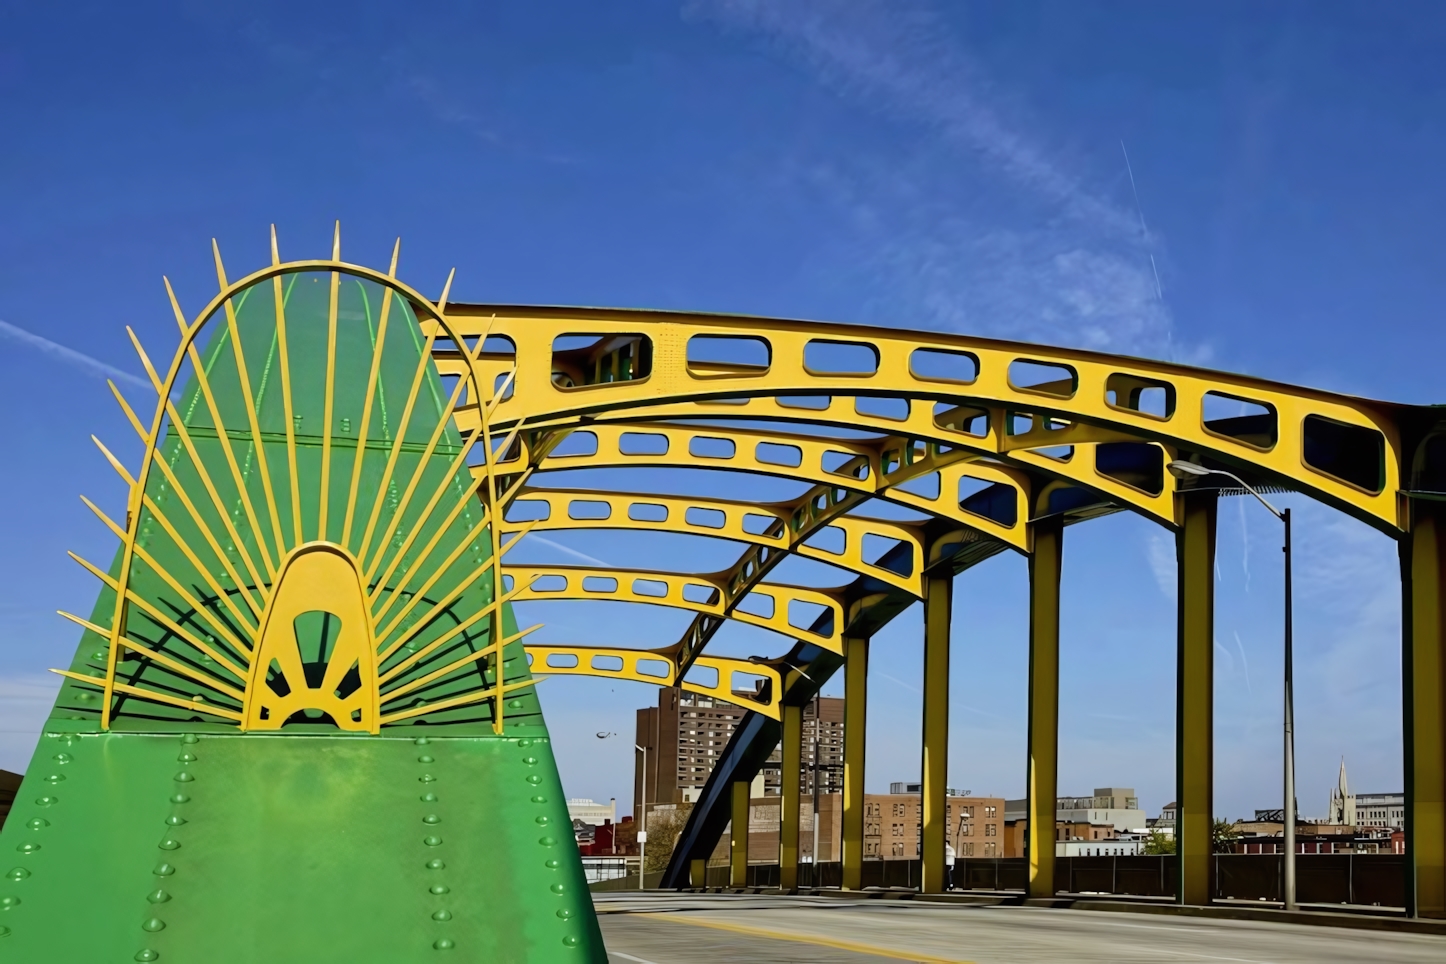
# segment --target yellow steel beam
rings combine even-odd
[[[856,890],[862,888],[862,868],[865,837],[865,769],[868,639],[855,637],[845,637],[843,787],[842,846],[842,888]]]
[[[749,781],[733,781],[730,790],[731,820],[730,843],[730,887],[747,887],[747,878],[749,835],[749,815],[751,799],[751,785]]]
[[[1201,905],[1209,903],[1213,894],[1212,826],[1213,768],[1213,645],[1214,564],[1217,500],[1214,491],[1203,491],[1182,497],[1184,524],[1177,535],[1178,594],[1177,733],[1177,812],[1175,833],[1178,873],[1177,901],[1184,904]]]
[[[1029,656],[1027,829],[1028,897],[1052,898],[1057,890],[1055,882],[1059,671],[1059,605],[1063,526],[1058,518],[1034,523],[1034,552],[1030,558],[1030,651]]]
[[[924,635],[922,767],[921,889],[922,893],[939,893],[945,890],[946,875],[947,811],[947,781],[950,625],[952,610],[952,573],[926,578],[924,606]]]
[[[786,892],[797,889],[801,811],[802,723],[803,710],[801,706],[785,705],[782,710],[781,781],[779,846],[780,888]]]
[[[618,647],[583,646],[562,644],[534,644],[525,647],[534,675],[572,675],[627,680],[661,686],[679,686],[685,691],[742,707],[776,720],[780,718],[779,702],[782,692],[781,674],[771,664],[724,657],[700,656],[695,660],[693,672],[679,682],[676,658],[669,650],[641,650]],[[756,687],[752,690],[738,687],[737,683],[752,681]]]
[[[842,636],[845,612],[840,598],[826,591],[766,583],[748,593],[730,610],[725,606],[728,590],[724,574],[683,574],[574,566],[539,566],[505,565],[503,571],[522,587],[513,599],[514,603],[542,600],[605,600],[641,603],[685,609],[719,618],[730,618],[813,643],[836,653],[842,653]],[[790,608],[795,603],[826,609],[834,615],[828,633],[819,633],[791,621]],[[680,658],[679,665],[686,668],[690,664]]]
[[[1446,601],[1446,504],[1419,500],[1412,502],[1412,529],[1401,549],[1405,587],[1404,625],[1406,664],[1403,668],[1405,707],[1407,912],[1413,917],[1446,918]]]
[[[452,305],[447,316],[466,335],[480,335],[487,326],[516,345],[517,378],[514,393],[498,413],[504,423],[544,421],[613,409],[717,398],[768,396],[899,396],[989,405],[1063,420],[1087,422],[1136,437],[1157,440],[1258,469],[1387,530],[1399,533],[1404,524],[1397,498],[1401,461],[1399,434],[1387,405],[1243,376],[1097,353],[937,333],[752,318],[589,309]],[[1366,428],[1383,453],[1379,488],[1361,488],[1306,462],[1305,420],[1313,416],[1339,426]],[[1205,423],[1206,398],[1212,394],[1262,406],[1273,425],[1273,438]],[[763,359],[754,365],[698,361],[693,347],[721,338],[762,347]],[[865,357],[846,371],[826,370],[830,341]],[[554,356],[556,339],[579,335],[598,337],[597,349]],[[1165,403],[1158,412],[1139,402],[1141,390],[1159,392]],[[755,417],[746,404],[733,410],[740,418]]]
[[[790,545],[786,530],[795,504],[791,503],[768,503],[586,490],[525,488],[518,495],[513,505],[517,515],[534,521],[503,522],[503,532],[594,529],[678,532],[778,548],[885,582],[919,597],[924,563],[924,541],[919,526],[843,515],[831,518],[827,524],[842,531],[844,545],[839,553],[804,541]],[[913,558],[908,573],[900,573],[865,562],[864,542],[870,536],[907,544]]]

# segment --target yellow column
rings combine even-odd
[[[1214,491],[1208,490],[1181,496],[1183,524],[1177,535],[1178,594],[1177,717],[1177,803],[1176,850],[1178,863],[1177,900],[1182,904],[1201,905],[1209,903],[1213,893],[1212,826],[1213,764],[1213,625],[1214,563],[1217,501]]]
[[[1059,649],[1059,599],[1062,558],[1063,519],[1054,517],[1034,524],[1032,553],[1029,564],[1030,580],[1030,647],[1029,654],[1027,826],[1028,897],[1053,897],[1056,891],[1055,875],[1058,733]]]
[[[952,602],[952,573],[924,579],[924,624],[923,711],[921,882],[921,893],[941,893],[945,886],[945,850],[947,831],[946,800],[949,691],[949,639]]]
[[[732,827],[730,841],[730,885],[734,887],[747,887],[749,815],[751,792],[751,784],[747,781],[734,781],[731,786],[731,813]]]
[[[1412,501],[1412,530],[1402,542],[1404,659],[1403,676],[1405,779],[1406,891],[1407,913],[1414,917],[1446,919],[1446,708],[1446,608],[1446,506],[1422,500]]]
[[[782,760],[779,845],[780,888],[786,891],[797,888],[799,852],[801,781],[802,707],[785,705],[782,709]]]
[[[691,859],[689,867],[689,879],[690,887],[697,888],[702,888],[706,887],[706,859]]]
[[[842,876],[842,886],[846,889],[861,889],[865,815],[865,764],[868,639],[846,637],[844,641],[845,669],[844,745],[843,754]]]

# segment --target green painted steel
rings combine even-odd
[[[100,696],[93,687],[65,681],[0,840],[0,919],[0,945],[7,960],[48,961],[158,960],[187,962],[476,960],[483,961],[606,961],[539,703],[530,688],[508,696],[505,733],[494,735],[489,703],[444,710],[383,727],[379,736],[343,732],[315,713],[294,719],[278,732],[242,733],[234,723],[131,696],[118,698],[111,731],[100,730]],[[175,396],[181,416],[242,540],[220,543],[234,572],[263,544],[278,557],[257,464],[262,445],[280,518],[289,531],[292,510],[274,302],[269,281],[238,296],[237,322],[260,422],[260,438],[234,427],[247,421],[231,338],[223,320],[213,320],[200,354],[261,525],[249,527],[213,421],[194,378]],[[397,480],[383,490],[382,471],[424,343],[409,305],[395,300],[367,440],[356,438],[384,289],[372,282],[343,278],[338,330],[328,538],[339,543],[354,459],[363,454],[357,532],[374,513],[383,527],[397,506]],[[302,526],[315,539],[319,512],[329,274],[296,274],[283,277]],[[198,613],[151,568],[140,564],[134,585],[143,597],[224,655],[237,655],[215,624],[229,619],[225,600],[204,590],[205,574],[219,580],[234,603],[249,587],[228,579],[162,474],[153,472],[146,491],[208,572],[189,562],[154,514],[142,515],[139,542],[209,610]],[[133,605],[126,626],[131,636],[239,690],[245,683]],[[398,478],[408,478],[451,391],[430,367],[403,443]],[[494,588],[484,576],[380,667],[384,671],[491,601]],[[497,670],[484,659],[417,690],[388,711],[492,686]],[[127,654],[117,679],[189,699],[203,687],[152,661]],[[450,424],[422,472],[423,489],[442,484],[460,497],[470,476],[451,464],[463,441]],[[405,682],[490,644],[485,619],[398,678]],[[204,488],[174,430],[158,446],[184,489],[194,496]],[[68,668],[103,678],[108,641],[86,630]],[[439,586],[457,582],[490,557],[486,530],[445,572]],[[501,668],[508,683],[531,678],[520,641],[505,650]],[[437,525],[414,504],[384,551],[382,570],[410,527]],[[307,640],[298,620],[298,645],[322,665],[330,653],[324,624]],[[456,515],[446,536],[461,540],[481,517],[476,503]],[[204,499],[192,499],[205,527],[222,532],[222,515]],[[90,621],[109,626],[115,594],[103,588]],[[385,589],[406,599],[421,589],[422,572]],[[240,705],[206,692],[207,700],[238,711]],[[505,632],[517,631],[510,611],[504,610]]]

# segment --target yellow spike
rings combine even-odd
[[[437,305],[437,309],[438,313],[444,313],[446,305],[448,301],[451,288],[455,274],[455,268],[450,270],[440,299]]]
[[[91,434],[92,440],[116,471],[126,481],[127,485],[133,488],[136,484],[135,478],[130,474],[119,460],[96,436]]]
[[[340,230],[340,223],[338,219],[335,223],[332,253],[332,261],[340,261],[340,247],[341,243]]]
[[[167,291],[169,300],[179,327],[184,334],[188,328],[188,323],[172,287],[167,276],[163,276],[163,281]]]
[[[405,719],[429,713],[487,701],[496,698],[499,704],[506,695],[518,690],[533,686],[542,681],[545,677],[510,684],[501,684],[490,689],[480,691],[429,704],[424,704],[379,718],[382,726]],[[117,684],[118,690],[122,686]]]
[[[80,500],[119,538],[125,541],[128,537],[124,529],[119,526],[92,502],[86,497],[82,495]]]
[[[149,434],[114,382],[108,379],[107,383],[130,423],[137,432],[146,448],[150,449],[150,439]]]
[[[497,646],[489,645],[428,674],[381,695],[380,703],[386,703],[442,677],[472,662],[482,659],[498,650]],[[543,624],[538,623],[502,640],[500,645],[503,647],[519,640],[541,628]]]
[[[401,242],[399,236],[396,240],[388,272],[389,277],[395,278],[398,262]]]
[[[126,326],[127,333],[158,395],[162,392],[164,384],[155,369],[137,336],[130,326]]]
[[[279,251],[276,228],[274,222],[270,227],[271,255],[273,267],[281,263],[279,255]]]
[[[103,628],[80,617],[62,610],[57,610],[58,614],[90,631],[95,633],[105,638],[111,637],[111,630]]]
[[[220,290],[224,291],[228,287],[228,283],[217,240],[213,237],[212,242],[213,254]]]
[[[67,555],[69,556],[87,570],[98,578],[109,587],[113,591],[117,589],[117,583],[107,573],[74,552],[67,551]]]

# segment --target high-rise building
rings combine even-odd
[[[646,802],[649,807],[695,802],[736,729],[747,712],[744,708],[674,688],[660,688],[658,706],[637,709],[636,745],[646,748]],[[804,706],[801,786],[806,796],[813,793],[815,772],[820,794],[842,791],[843,699],[822,697]],[[781,751],[777,747],[754,782],[753,796],[777,796],[781,787]],[[635,754],[634,811],[640,820],[644,795],[644,755]]]

